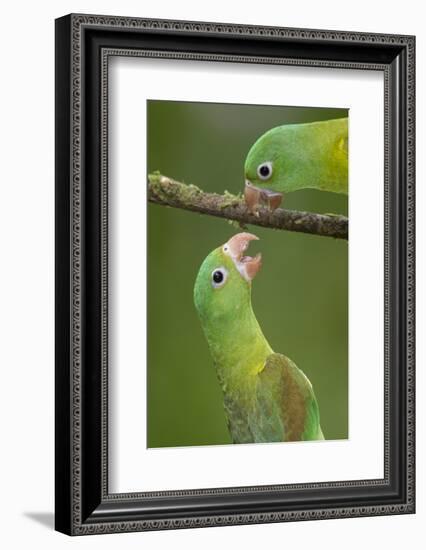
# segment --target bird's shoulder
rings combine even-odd
[[[309,380],[300,368],[299,369],[293,361],[284,355],[276,353],[272,353],[267,358],[263,369],[259,374],[259,378],[264,384],[272,383],[275,385],[279,382],[285,385],[288,389],[295,385],[306,397],[313,393],[312,386]]]
[[[340,123],[337,130],[336,135],[335,154],[343,158],[347,158],[348,154],[348,119],[341,119],[341,120],[336,121]]]
[[[262,403],[271,399],[279,403],[287,441],[306,439],[315,439],[319,423],[319,414],[318,407],[311,383],[304,373],[287,357],[280,354],[274,353],[267,357],[263,370],[259,374],[258,397]]]

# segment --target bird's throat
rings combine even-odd
[[[219,324],[213,321],[205,323],[204,329],[217,372],[218,378],[224,392],[237,392],[253,384],[256,376],[263,368],[267,357],[273,352],[269,344],[263,334],[250,305],[243,314],[237,314],[224,323],[223,319]]]

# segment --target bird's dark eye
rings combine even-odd
[[[266,165],[264,165],[260,167],[259,172],[261,176],[265,177],[269,176],[270,170],[268,166]]]
[[[260,179],[265,180],[269,179],[271,177],[272,173],[272,163],[270,162],[266,162],[264,163],[263,163],[258,166],[257,173]]]
[[[221,267],[216,269],[212,272],[212,286],[215,288],[221,287],[226,281],[227,275],[227,271],[225,268]]]
[[[224,277],[222,272],[218,270],[213,273],[213,278],[214,282],[218,284],[222,282]]]

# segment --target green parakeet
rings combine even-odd
[[[252,257],[243,255],[251,240],[257,240],[257,236],[247,233],[240,233],[233,236],[228,242],[212,251],[202,263],[195,283],[194,294],[195,305],[207,340],[223,393],[225,414],[233,443],[273,442],[324,439],[320,425],[318,405],[310,382],[301,370],[287,357],[274,352],[263,334],[252,308],[251,299],[251,288],[253,279],[261,267],[261,254]]]
[[[271,129],[261,136],[250,149],[245,162],[245,199],[250,210],[255,210],[258,204],[264,204],[273,210],[279,206],[284,193],[306,188],[310,188],[348,194],[348,117],[333,120],[310,123],[285,125]]]

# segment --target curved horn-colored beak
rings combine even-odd
[[[259,252],[254,258],[249,256],[244,256],[244,253],[248,248],[250,241],[258,240],[258,237],[252,234],[245,232],[234,235],[224,246],[223,249],[232,259],[239,272],[247,281],[251,281],[256,275],[260,269],[262,264],[262,258]]]
[[[247,232],[243,232],[235,235],[229,239],[225,246],[227,246],[230,254],[232,257],[240,260],[243,254],[247,249],[251,241],[255,240],[259,240],[257,236]]]
[[[258,188],[254,186],[246,179],[244,191],[244,196],[245,202],[250,212],[255,212],[257,207],[261,202],[261,192]]]
[[[260,189],[252,184],[249,180],[245,180],[244,196],[245,202],[250,212],[254,213],[260,205],[264,205],[272,211],[275,211],[280,205],[283,199],[283,195],[284,194],[267,189]]]

